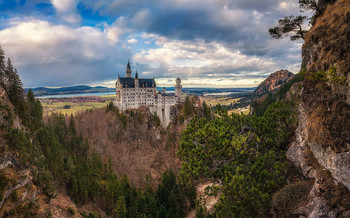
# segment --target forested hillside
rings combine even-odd
[[[102,159],[106,162],[110,160],[113,166],[113,171],[121,176],[126,174],[133,184],[141,188],[145,188],[148,183],[155,187],[159,183],[162,173],[167,170],[177,171],[179,167],[180,163],[176,155],[178,141],[180,133],[185,127],[183,119],[181,124],[177,115],[167,129],[163,128],[157,116],[150,114],[148,109],[145,107],[134,110],[126,111],[126,113],[121,112],[111,104],[108,109],[104,108],[87,111],[80,113],[75,119],[78,132],[89,141],[90,146],[90,150],[94,150],[101,155]]]
[[[47,216],[62,217],[70,216],[97,217],[102,216],[125,217],[182,217],[193,203],[196,192],[192,192],[177,184],[175,174],[165,169],[158,186],[149,181],[142,190],[134,186],[126,176],[118,176],[113,173],[112,161],[103,162],[101,156],[89,147],[88,140],[77,130],[75,118],[71,116],[66,123],[66,117],[61,114],[53,115],[47,119],[47,125],[42,122],[42,109],[39,101],[34,98],[33,93],[30,89],[25,97],[20,80],[10,61],[4,65],[4,52],[0,49],[1,96],[0,139],[1,143],[0,170],[0,216],[43,217]],[[123,116],[127,119],[125,114],[119,112],[119,117]]]

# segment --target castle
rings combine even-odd
[[[122,111],[130,109],[136,109],[142,106],[145,106],[149,108],[151,113],[156,113],[160,119],[161,123],[165,126],[169,125],[172,114],[172,109],[175,105],[181,101],[182,89],[181,80],[180,78],[176,78],[175,93],[166,93],[165,88],[161,91],[157,91],[156,83],[154,79],[140,79],[136,70],[135,77],[134,79],[131,75],[132,72],[131,69],[129,60],[126,69],[126,77],[120,77],[118,73],[118,78],[116,82],[116,98],[115,105]]]

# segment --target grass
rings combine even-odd
[[[62,102],[58,102],[48,99],[41,99],[41,103],[43,107],[43,111],[45,115],[49,115],[52,113],[59,113],[71,115],[69,114],[75,114],[79,112],[96,108],[101,108],[107,106],[107,104],[115,99],[115,95],[104,95],[102,96],[98,96],[98,97],[103,99],[104,101],[105,102],[90,101],[86,101],[72,98],[69,98],[69,100]]]
[[[42,102],[43,110],[44,114],[48,115],[52,113],[59,113],[71,115],[69,114],[75,114],[81,111],[83,111],[96,108],[101,108],[107,106],[107,105],[109,101],[103,102],[84,102],[80,103],[64,102],[50,102],[44,101],[46,102]]]
[[[229,115],[233,113],[239,114],[243,113],[245,115],[249,115],[250,111],[250,106],[246,106],[248,107],[237,109],[229,110],[228,113]]]
[[[210,96],[205,96],[201,97],[201,99],[202,103],[204,100],[208,106],[209,105],[214,106],[218,104],[225,105],[230,105],[232,102],[232,104],[240,100],[242,98],[234,98],[227,96],[220,96],[216,97]]]

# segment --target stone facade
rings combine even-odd
[[[137,70],[134,79],[131,75],[132,71],[131,70],[130,63],[128,62],[126,70],[126,77],[120,77],[118,74],[118,79],[116,82],[116,98],[115,105],[122,111],[130,109],[136,109],[142,106],[145,106],[149,108],[151,113],[156,113],[160,119],[163,126],[167,126],[171,119],[171,108],[181,101],[182,90],[181,79],[177,77],[175,88],[175,93],[166,93],[165,88],[161,91],[157,91],[156,83],[154,79],[144,79],[138,78]]]

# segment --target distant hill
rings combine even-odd
[[[268,93],[277,91],[279,87],[280,87],[284,84],[290,80],[294,77],[294,74],[293,73],[288,71],[289,70],[280,70],[278,71],[273,73],[269,76],[261,83],[259,85],[255,90],[253,93],[256,97],[262,99],[268,95]]]
[[[204,94],[221,93],[231,92],[244,93],[250,93],[254,91],[256,89],[254,88],[184,88],[181,90],[185,93],[188,93],[200,95]]]
[[[110,88],[99,86],[94,87],[83,85],[80,85],[76,86],[66,87],[54,88],[40,87],[36,88],[32,88],[33,93],[37,96],[53,95],[70,94],[92,93],[114,92],[116,88]],[[29,91],[29,88],[26,88],[25,91]]]
[[[40,96],[58,95],[73,94],[94,93],[115,92],[115,88],[111,88],[100,86],[93,87],[84,85],[80,85],[76,86],[66,87],[55,88],[39,87],[35,88],[31,88],[35,96],[39,97]],[[188,93],[200,95],[208,93],[214,93],[231,92],[244,93],[251,92],[256,88],[184,88],[181,90],[185,93]],[[173,87],[166,87],[167,92],[168,91],[173,91],[176,89]],[[160,90],[164,87],[157,87],[158,90]],[[27,92],[30,89],[26,87],[25,91]]]

